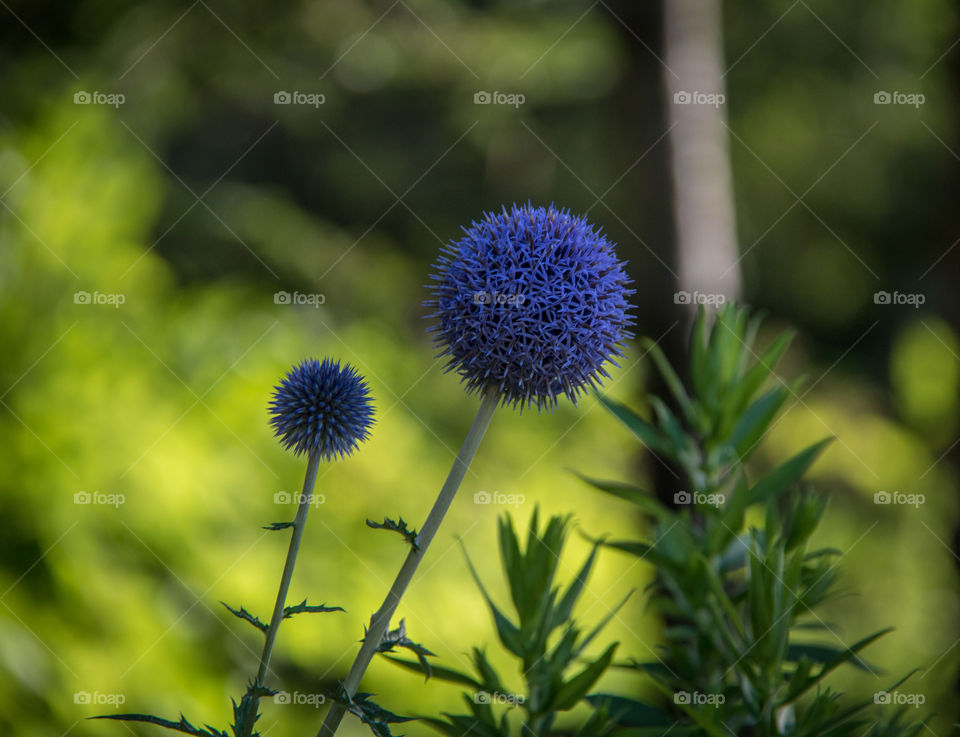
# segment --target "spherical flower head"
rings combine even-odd
[[[622,341],[632,336],[628,283],[623,263],[617,259],[613,244],[584,218],[556,208],[535,207],[529,204],[487,214],[464,230],[464,237],[444,248],[435,266],[431,298],[426,302],[437,324],[430,329],[448,362],[446,369],[458,371],[470,392],[493,386],[499,391],[505,404],[553,409],[562,393],[575,402],[579,394],[608,376],[604,364],[622,356]]]
[[[325,357],[323,362],[310,358],[293,367],[275,389],[270,407],[271,423],[282,444],[299,455],[304,453],[317,454],[326,461],[350,455],[357,448],[358,443],[368,438],[373,421],[373,408],[368,387],[361,376],[351,367]]]

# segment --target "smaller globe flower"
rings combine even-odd
[[[373,423],[373,408],[368,387],[360,374],[350,366],[328,358],[321,361],[310,358],[293,367],[275,389],[270,407],[271,423],[282,444],[298,455],[306,453],[320,457],[327,461],[347,456],[357,449],[358,443],[369,438],[369,430]]]

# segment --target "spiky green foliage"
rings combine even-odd
[[[389,518],[385,518],[383,523],[377,523],[367,518],[366,525],[373,529],[382,529],[396,532],[402,536],[415,550],[418,549],[417,542],[417,531],[409,527],[403,518],[399,517],[397,522]]]
[[[433,665],[430,670],[421,663],[393,657],[388,659],[406,668],[440,680],[466,686],[470,691],[463,696],[468,714],[443,714],[444,719],[424,718],[426,722],[450,737],[466,735],[513,735],[507,713],[515,707],[523,713],[522,734],[541,737],[551,734],[556,716],[579,705],[611,664],[618,642],[607,645],[599,656],[587,657],[586,650],[627,599],[615,606],[601,622],[586,632],[571,616],[596,560],[598,544],[593,549],[572,580],[564,587],[557,583],[557,573],[570,521],[570,517],[552,517],[541,530],[536,510],[530,521],[525,548],[522,548],[511,518],[506,515],[499,520],[499,550],[510,593],[515,618],[508,617],[492,599],[467,556],[467,564],[492,615],[500,643],[517,661],[525,684],[524,693],[511,693],[480,648],[473,648],[472,657],[476,676]],[[599,724],[609,725],[607,718],[592,717],[582,737],[601,734]],[[595,710],[603,716],[603,706]]]
[[[656,567],[650,602],[665,622],[665,639],[654,662],[631,661],[630,667],[647,674],[675,728],[716,737],[735,735],[810,737],[862,735],[870,722],[878,722],[872,733],[903,736],[916,733],[917,720],[877,712],[868,720],[864,713],[874,702],[851,703],[825,683],[830,673],[843,665],[874,671],[859,655],[887,629],[845,645],[819,616],[816,608],[834,593],[840,551],[810,548],[809,542],[825,511],[827,498],[800,485],[803,475],[830,441],[819,441],[760,476],[747,463],[794,388],[775,375],[775,367],[791,341],[791,334],[781,335],[762,351],[754,348],[760,318],[749,319],[747,309],[726,305],[712,320],[702,309],[693,328],[688,389],[657,346],[648,342],[647,349],[671,394],[671,404],[651,396],[652,419],[607,398],[600,400],[649,450],[677,472],[676,494],[670,506],[632,484],[583,478],[595,488],[635,504],[649,524],[643,540],[609,540],[602,544],[642,559]],[[594,694],[591,701],[606,705],[611,718],[625,728],[648,727],[652,706],[629,698]],[[745,514],[751,506],[763,510],[763,527],[748,527]],[[826,642],[810,642],[810,632],[819,632]]]

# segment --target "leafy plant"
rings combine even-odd
[[[467,734],[485,737],[511,735],[509,712],[514,708],[523,713],[521,734],[540,737],[553,733],[556,716],[579,705],[612,663],[618,643],[608,644],[597,658],[586,658],[585,651],[625,602],[625,598],[598,624],[587,632],[571,617],[597,557],[597,543],[571,582],[564,587],[557,584],[556,575],[571,518],[552,516],[541,531],[536,510],[529,523],[526,545],[523,549],[509,514],[499,520],[499,547],[501,560],[508,583],[515,617],[511,619],[494,603],[467,556],[467,564],[491,612],[501,645],[515,658],[524,683],[524,693],[511,693],[480,647],[471,650],[475,674],[390,656],[393,662],[427,676],[468,687],[463,697],[468,712],[456,714],[444,713],[442,719],[423,716],[423,720],[450,737],[462,737]],[[582,737],[604,734],[610,725],[604,705],[592,706],[593,714],[577,733]]]
[[[253,626],[263,635],[265,640],[256,676],[250,679],[241,701],[232,700],[234,722],[231,727],[234,737],[257,737],[256,724],[260,717],[259,700],[279,693],[265,684],[279,627],[283,621],[298,614],[342,612],[343,608],[308,604],[306,599],[295,605],[285,605],[292,578],[321,460],[331,461],[352,454],[360,442],[368,438],[373,421],[373,410],[368,388],[362,376],[349,365],[341,366],[339,361],[308,359],[293,367],[275,389],[271,409],[271,423],[282,444],[297,455],[307,454],[308,462],[302,491],[298,496],[297,512],[294,521],[273,522],[263,528],[272,531],[291,529],[291,537],[270,622],[266,623],[242,606],[238,609],[221,602],[230,613]],[[152,724],[198,737],[230,737],[227,732],[208,725],[201,729],[193,725],[181,713],[179,722],[139,712],[97,716],[93,718]],[[372,719],[362,708],[366,707],[365,694],[359,694],[348,706],[381,737],[391,734],[385,723],[404,719],[383,710]],[[381,724],[386,731],[377,731]]]
[[[658,397],[651,397],[652,419],[605,397],[600,401],[653,453],[679,473],[672,507],[632,484],[585,478],[596,489],[634,503],[650,525],[644,540],[613,540],[601,544],[646,560],[656,568],[650,603],[667,624],[659,658],[651,662],[632,660],[625,666],[646,674],[667,702],[665,709],[677,728],[715,737],[738,735],[817,737],[863,734],[871,701],[848,703],[824,682],[828,675],[843,664],[874,672],[859,654],[888,630],[877,631],[847,646],[830,642],[838,639],[815,610],[834,593],[840,550],[810,547],[809,542],[826,509],[827,496],[800,486],[803,475],[831,440],[817,442],[760,476],[746,465],[794,388],[777,377],[774,369],[793,337],[784,333],[759,353],[753,349],[761,318],[728,304],[712,320],[702,308],[695,322],[690,350],[690,387],[685,386],[658,346],[648,340],[645,345],[671,393],[672,407]],[[651,705],[634,699],[594,693],[589,701],[606,705],[612,718],[623,727],[656,729],[662,714]],[[874,735],[914,735],[921,726],[896,714],[872,727]],[[762,528],[747,523],[750,508],[762,510]],[[830,633],[826,642],[809,642],[813,632]],[[887,688],[891,693],[906,679]]]

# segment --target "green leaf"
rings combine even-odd
[[[741,415],[727,441],[734,448],[740,460],[745,460],[749,457],[779,411],[789,395],[790,391],[788,387],[781,385],[771,389],[758,399]]]
[[[788,519],[785,525],[786,534],[785,549],[790,551],[805,543],[817,528],[824,514],[828,501],[828,496],[824,494],[804,494],[794,500],[791,505]]]
[[[798,661],[804,659],[812,663],[823,664],[830,662],[847,651],[829,645],[817,644],[790,644],[787,649],[787,661]],[[850,659],[850,664],[865,672],[876,673],[876,669],[858,657]]]
[[[404,648],[409,650],[415,654],[422,667],[426,670],[428,679],[430,674],[432,666],[427,659],[428,656],[435,656],[435,654],[423,646],[409,639],[406,634],[405,620],[401,619],[399,627],[384,634],[377,648],[377,652],[383,653],[388,652],[393,652],[395,648]]]
[[[295,523],[291,521],[292,522],[275,522],[268,524],[270,525],[263,526],[263,529],[275,531],[281,530],[293,527]]]
[[[698,396],[702,400],[710,393],[712,377],[709,372],[707,357],[708,325],[708,315],[703,305],[698,307],[698,313],[691,336],[690,359],[691,371],[694,387]]]
[[[613,643],[598,659],[586,667],[570,680],[561,685],[548,706],[546,710],[564,711],[573,708],[589,691],[610,665],[615,651],[619,643]]]
[[[396,522],[389,518],[385,518],[383,523],[376,523],[369,519],[366,520],[367,526],[373,529],[381,529],[396,532],[402,536],[409,545],[415,550],[419,549],[416,542],[417,538],[417,531],[409,528],[403,518],[399,517],[399,521]]]
[[[512,600],[515,608],[522,617],[527,608],[527,600],[528,592],[523,581],[526,571],[526,562],[520,548],[512,520],[508,514],[498,518],[498,539],[500,550],[502,566],[507,575]]]
[[[669,455],[669,447],[665,438],[656,428],[626,406],[602,395],[598,395],[598,400],[622,423],[636,436],[647,449],[656,454],[664,454]]]
[[[592,478],[575,471],[571,471],[581,480],[595,488],[620,499],[634,503],[644,513],[651,517],[662,520],[672,519],[674,515],[666,508],[650,493],[636,486],[622,482],[597,479]]]
[[[221,604],[231,613],[235,616],[248,622],[254,626],[262,632],[266,633],[269,628],[268,625],[242,607],[238,611],[221,600]]]
[[[714,737],[730,737],[729,729],[721,726],[713,721],[711,712],[715,712],[715,709],[703,709],[684,703],[678,703],[675,698],[675,692],[656,679],[651,679],[650,684],[674,703],[679,709],[685,713],[705,732]]]
[[[373,702],[369,697],[373,695],[369,693],[357,693],[351,698],[345,699],[344,702],[349,712],[360,718],[362,722],[368,725],[376,737],[393,737],[389,725],[393,723],[412,721],[414,717],[404,717],[395,714]]]
[[[748,365],[750,356],[754,354],[753,347],[761,325],[766,313],[762,310],[756,310],[748,322],[744,331],[743,340],[746,349],[740,354],[740,361],[737,367],[737,376],[743,377]]]
[[[637,556],[638,558],[645,559],[650,563],[657,566],[670,565],[671,562],[664,556],[657,552],[653,546],[646,543],[635,541],[612,541],[601,543],[606,547],[616,549]]]
[[[878,631],[860,640],[845,650],[841,651],[825,663],[817,674],[809,678],[802,684],[798,683],[795,687],[791,687],[784,699],[784,703],[794,700],[836,668],[856,657],[857,653],[871,644],[880,637],[890,632],[894,628],[890,627]]]
[[[389,655],[384,655],[386,659],[404,668],[424,675],[428,680],[432,677],[438,680],[463,685],[476,690],[482,690],[482,684],[466,674],[452,669],[431,664],[426,669],[421,662],[404,659]]]
[[[651,396],[649,401],[657,416],[660,427],[670,442],[674,450],[672,455],[677,456],[691,448],[692,444],[690,439],[685,433],[681,424],[672,411],[657,397]]]
[[[285,619],[300,613],[315,613],[342,612],[346,611],[341,607],[337,606],[333,607],[327,607],[324,605],[308,605],[306,598],[300,604],[288,606],[284,608],[283,617]]]
[[[810,446],[781,465],[768,474],[750,489],[750,504],[761,503],[781,493],[793,483],[800,479],[817,457],[834,438],[827,438]]]
[[[494,603],[486,590],[469,557],[464,550],[468,567],[473,578],[481,592],[493,616],[501,642],[513,654],[522,658],[525,654],[520,629],[503,614]]]
[[[589,634],[584,637],[573,652],[573,656],[579,656],[590,643],[609,622],[613,619],[634,593],[632,589],[603,617]]]
[[[758,358],[756,362],[747,371],[731,393],[729,403],[731,410],[735,413],[739,413],[770,376],[775,375],[775,370],[780,360],[795,338],[796,332],[790,329],[779,335]],[[749,352],[744,351],[744,357]]]
[[[662,727],[669,726],[673,721],[668,714],[657,708],[632,698],[604,693],[597,693],[586,696],[585,700],[596,708],[606,707],[610,719],[619,726],[626,727]]]
[[[504,692],[506,691],[499,676],[487,658],[485,652],[479,648],[473,647],[473,655],[475,666],[481,678],[482,685],[486,690],[494,692]]]
[[[445,721],[433,717],[423,716],[419,716],[418,720],[432,727],[447,737],[463,737],[469,733],[465,732],[463,728],[455,723]],[[449,719],[451,715],[445,714]]]
[[[418,717],[421,721],[433,727],[448,737],[503,737],[509,733],[502,732],[496,727],[488,722],[473,715],[455,715],[444,712],[443,716],[450,721],[446,722],[432,717]]]
[[[718,310],[709,338],[706,358],[707,372],[709,376],[708,389],[703,398],[708,409],[713,414],[718,407],[721,395],[730,382],[742,349],[742,342],[739,337],[742,332],[743,320],[735,307],[728,303]]]
[[[691,400],[678,376],[670,364],[662,350],[654,341],[648,338],[641,339],[641,345],[651,356],[666,384],[673,395],[682,411],[684,416],[689,424],[695,427],[698,423],[698,416]]]
[[[538,507],[536,508],[529,524],[527,546],[524,557],[525,564],[522,576],[519,571],[506,571],[507,576],[511,579],[511,587],[515,584],[525,590],[526,611],[517,610],[524,628],[529,634],[542,628],[551,596],[553,583],[564,541],[569,517],[552,516],[541,534],[537,528]]]
[[[553,611],[550,624],[551,630],[570,619],[572,611],[584,588],[595,561],[600,542],[596,542],[584,564],[571,583],[557,606]]]
[[[230,737],[226,731],[219,731],[207,724],[208,729],[200,729],[189,723],[182,714],[179,722],[175,722],[150,715],[138,714],[117,714],[113,715],[97,715],[90,719],[108,719],[127,722],[137,722],[153,724],[172,730],[181,732],[199,737]]]

